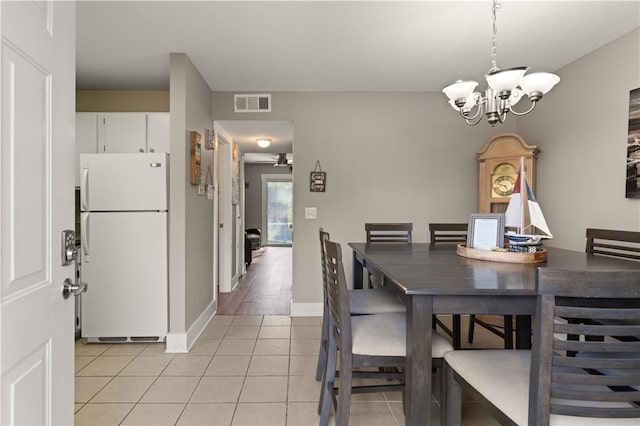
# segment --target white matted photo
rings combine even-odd
[[[504,213],[471,213],[469,220],[469,224],[467,242],[467,247],[482,250],[491,250],[495,248],[503,248],[504,242]]]

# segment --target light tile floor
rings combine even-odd
[[[320,386],[314,379],[319,341],[321,319],[317,317],[255,316],[219,316],[214,317],[189,354],[165,354],[165,344],[130,343],[126,344],[89,344],[82,340],[76,343],[75,372],[75,425],[317,425],[319,418],[316,412]],[[357,395],[352,400],[350,425],[403,425],[404,419],[400,392],[393,393]],[[463,425],[498,425],[479,403],[465,398],[463,405]],[[487,332],[477,330],[475,347],[500,347],[501,342]],[[433,401],[434,425],[438,424],[438,402],[436,394]]]

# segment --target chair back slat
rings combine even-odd
[[[413,223],[365,223],[365,227],[367,242],[367,244],[378,243],[405,243],[410,244],[412,241],[412,237]]]
[[[332,327],[332,331],[335,336],[338,347],[341,350],[351,351],[352,338],[351,337],[351,327],[348,289],[346,279],[342,258],[342,253],[340,244],[329,240],[325,240],[325,247],[328,301]]]
[[[319,228],[320,249],[321,253],[321,267],[323,283],[323,289],[326,294],[327,283],[326,264],[326,253],[325,242],[330,239],[330,234],[322,229],[324,228]]]
[[[640,336],[640,274],[635,270],[598,271],[561,270],[549,268],[539,268],[537,272],[538,297],[530,383],[529,424],[548,425],[551,414],[585,417],[608,418],[632,418],[640,416],[640,356],[640,341],[617,341],[618,336]],[[567,335],[584,335],[600,337],[589,341],[577,341],[567,340]],[[584,322],[584,319],[596,319],[605,321]]]
[[[640,232],[588,228],[587,227],[586,234],[587,241],[586,246],[586,252],[592,254],[623,258],[635,260],[640,260]]]
[[[429,226],[431,244],[442,243],[466,243],[467,239],[468,227],[468,223],[430,223]]]

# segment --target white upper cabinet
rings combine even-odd
[[[80,184],[79,171],[79,155],[83,153],[98,153],[98,138],[97,113],[80,113],[76,113],[76,139],[75,160],[74,164],[75,170],[75,185],[77,188]]]
[[[168,112],[150,113],[124,112],[117,112],[113,113],[76,113],[88,117],[93,116],[96,122],[95,129],[97,136],[97,153],[134,153],[157,152],[169,152],[170,139],[169,132],[170,115]]]
[[[127,153],[146,152],[146,113],[100,113],[98,116],[98,143],[100,148],[99,153]]]
[[[147,136],[146,140],[147,146],[147,152],[170,152],[170,137],[169,132],[170,128],[170,117],[169,113],[147,113]]]

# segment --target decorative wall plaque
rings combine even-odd
[[[326,172],[321,171],[321,166],[319,161],[317,161],[315,166],[314,171],[310,172],[310,192],[325,192],[326,188]]]

